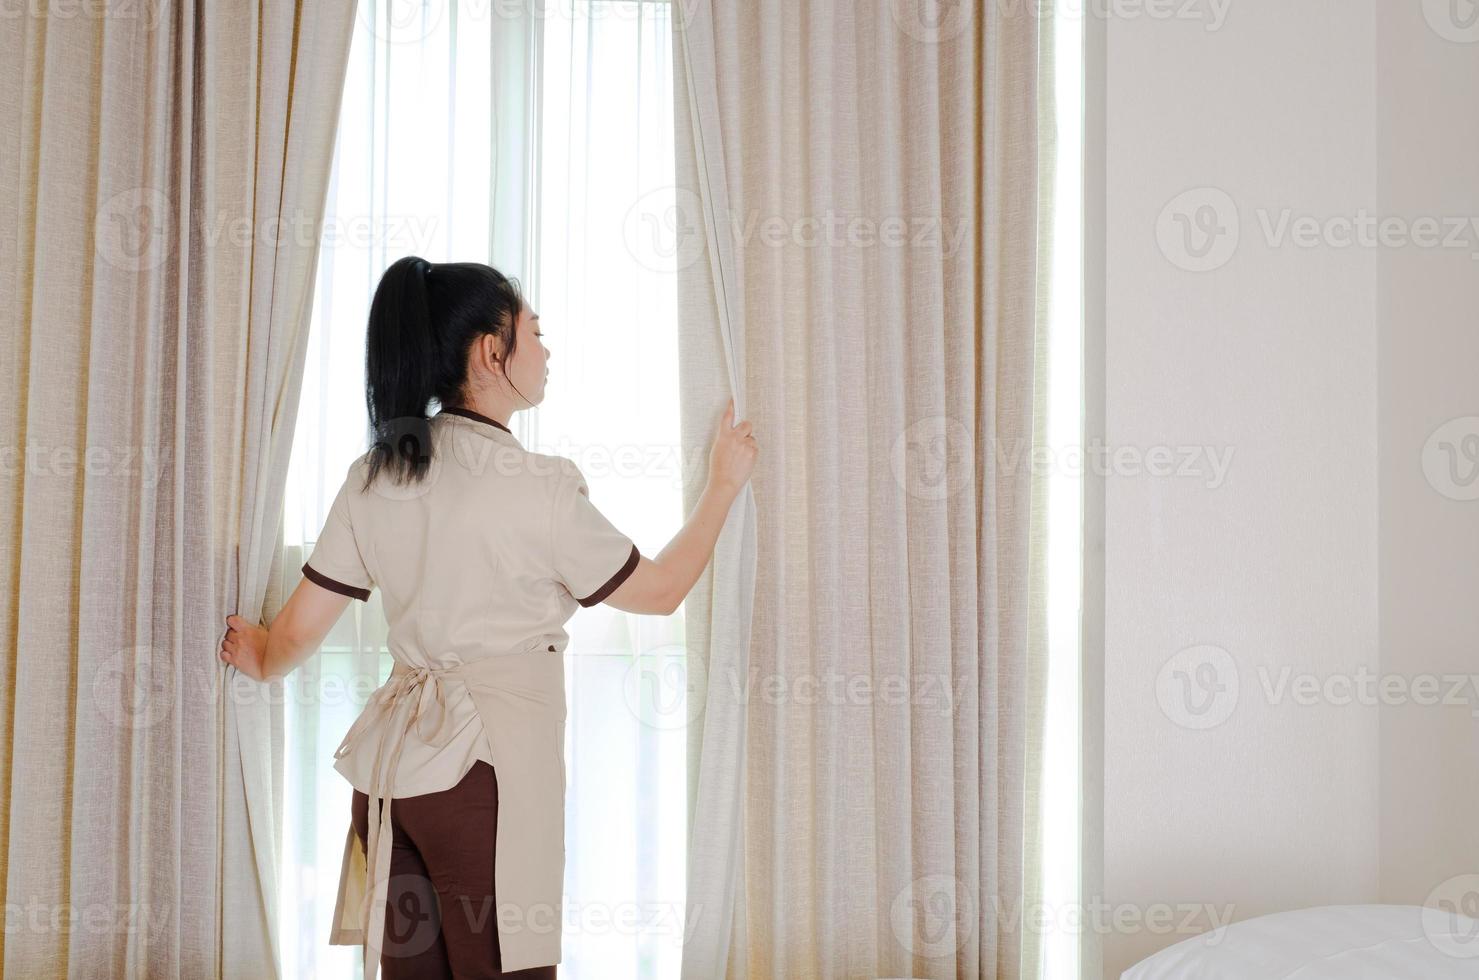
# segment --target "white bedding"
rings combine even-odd
[[[1178,943],[1149,957],[1122,974],[1122,980],[1315,980],[1476,980],[1479,976],[1479,919],[1413,906],[1361,905],[1317,907],[1268,915],[1234,923]]]

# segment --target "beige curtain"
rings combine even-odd
[[[764,0],[745,4],[684,0],[675,37],[677,156],[680,324],[685,452],[701,453],[731,392],[763,447],[751,490],[733,510],[711,567],[688,601],[690,692],[703,706],[690,726],[688,928],[684,977],[1036,977],[1040,943],[1021,918],[1038,896],[1040,758],[1045,674],[1043,473],[1033,474],[1032,447],[1041,444],[1047,252],[1039,232],[1052,145],[1037,123],[1051,89],[1050,22],[1031,4],[938,4],[928,0]]]
[[[277,548],[282,493],[303,358],[320,220],[354,8],[354,1],[199,3],[86,4],[18,7],[0,21],[0,57],[9,83],[0,88],[0,284],[0,409],[11,424],[0,474],[0,628],[8,653],[0,723],[0,864],[7,902],[25,921],[2,935],[4,976],[275,977],[282,704],[255,682],[229,678],[216,655],[225,614],[260,615]]]

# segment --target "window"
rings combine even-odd
[[[552,353],[546,402],[514,416],[512,429],[524,445],[574,458],[588,479],[592,499],[650,555],[682,522],[673,253],[663,221],[673,207],[671,20],[663,0],[529,4],[361,1],[355,27],[326,212],[309,344],[285,506],[285,568],[301,566],[350,462],[367,448],[363,385],[363,338],[370,300],[382,269],[402,255],[487,262],[523,282]],[[567,626],[567,867],[563,976],[604,978],[677,976],[683,932],[686,771],[682,673],[683,615],[638,618],[598,605],[580,610]],[[280,916],[284,970],[288,977],[359,976],[359,948],[326,945],[353,789],[332,767],[334,749],[371,692],[391,670],[378,590],[368,603],[353,603],[319,653],[287,679],[284,853]]]
[[[1081,661],[1084,373],[1082,260],[1083,220],[1084,6],[1055,3],[1053,9],[1054,97],[1056,164],[1054,173],[1048,368],[1049,389],[1047,441],[1054,461],[1048,481],[1048,625],[1049,661],[1044,753],[1042,894],[1045,907],[1042,976],[1047,980],[1077,980],[1082,974],[1080,942],[1086,919],[1081,883],[1082,849]]]

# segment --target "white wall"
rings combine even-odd
[[[1202,20],[1163,19],[1128,3],[1107,23],[1106,158],[1106,432],[1110,446],[1205,446],[1234,453],[1225,478],[1110,474],[1106,484],[1104,817],[1105,899],[1125,923],[1104,938],[1105,976],[1115,977],[1136,960],[1189,934],[1135,923],[1165,904],[1176,926],[1203,904],[1241,918],[1307,905],[1377,901],[1379,893],[1378,713],[1374,706],[1300,703],[1266,693],[1284,669],[1318,678],[1376,670],[1378,641],[1378,256],[1373,248],[1304,247],[1269,240],[1260,216],[1277,226],[1281,214],[1325,218],[1375,212],[1379,195],[1374,0],[1232,0],[1215,30],[1215,7],[1175,2],[1169,9],[1201,11]],[[1241,226],[1202,261],[1187,246],[1175,212]],[[1161,671],[1174,654],[1199,644],[1223,648],[1228,660],[1192,652],[1170,666],[1190,669],[1191,681]],[[1184,206],[1167,204],[1197,187],[1219,189]],[[1213,924],[1205,909],[1188,924],[1194,933]]]
[[[1458,498],[1479,495],[1479,460],[1465,455],[1454,480],[1441,441],[1461,447],[1465,435],[1479,443],[1479,420],[1455,424],[1430,444],[1429,435],[1450,420],[1479,414],[1479,228],[1470,227],[1460,247],[1409,247],[1384,250],[1378,283],[1380,641],[1384,672],[1415,683],[1430,676],[1439,687],[1440,704],[1381,705],[1381,900],[1420,904],[1436,891],[1437,901],[1479,901],[1479,879],[1453,880],[1454,876],[1479,873],[1479,692],[1468,686],[1461,703],[1443,704],[1457,677],[1479,674],[1479,501]],[[1377,6],[1379,151],[1378,196],[1382,213],[1451,222],[1479,215],[1479,25],[1466,31],[1442,20],[1449,0]],[[1423,462],[1432,463],[1438,476],[1430,483]],[[1422,9],[1435,18],[1437,31],[1423,18]]]

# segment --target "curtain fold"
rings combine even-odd
[[[1040,95],[1052,80],[1045,25],[1035,4],[940,5],[920,0],[731,4],[685,0],[674,32],[677,222],[703,245],[678,272],[684,452],[701,453],[728,396],[753,423],[763,451],[751,488],[731,513],[711,566],[688,600],[690,692],[704,707],[690,726],[689,918],[684,977],[1038,976],[1041,951],[1027,904],[1041,893],[1039,807],[1046,670],[1044,484],[1033,450],[1043,444],[1047,249],[1039,215],[1050,214],[1051,133],[1039,132]]]
[[[688,728],[687,909],[682,966],[683,977],[722,977],[728,960],[744,966],[744,949],[730,950],[732,935],[743,934],[745,907],[738,887],[745,876],[741,828],[744,817],[744,782],[734,777],[745,769],[747,715],[743,703],[721,679],[746,676],[748,671],[757,559],[757,516],[753,486],[748,483],[732,507],[718,538],[712,560],[685,601],[688,698],[701,700],[701,709],[691,712]],[[722,223],[729,210],[725,146],[715,87],[700,83],[716,56],[713,17],[707,3],[680,9],[674,25],[675,204],[681,231],[674,252],[696,258],[693,236],[703,237],[702,261],[679,261],[676,295],[678,317],[682,459],[704,452],[731,396],[737,420],[749,416],[743,301],[732,241]],[[692,512],[703,486],[685,480],[684,513]]]
[[[82,7],[46,16],[33,7],[0,21],[0,58],[13,75],[0,98],[0,173],[4,174],[0,247],[6,409],[14,422],[0,478],[6,529],[0,575],[0,629],[11,652],[0,724],[0,821],[6,902],[37,910],[32,927],[5,931],[1,973],[18,976],[276,976],[277,867],[281,822],[282,703],[273,690],[226,672],[216,655],[226,613],[258,618],[279,551],[282,492],[302,368],[319,230],[355,2],[266,2]]]

